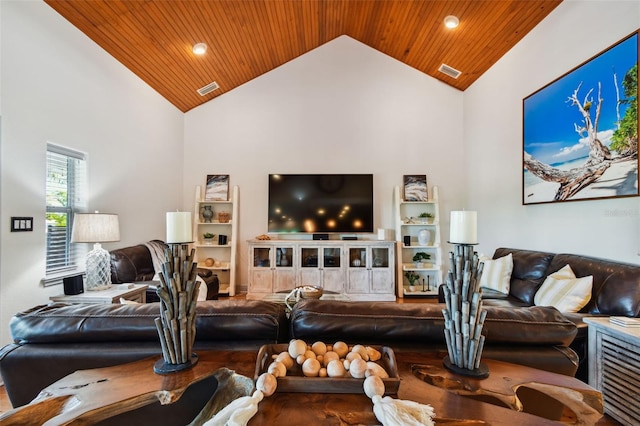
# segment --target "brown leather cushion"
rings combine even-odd
[[[18,313],[11,319],[10,330],[14,341],[23,344],[32,343],[109,342],[142,342],[146,341],[159,342],[158,333],[154,321],[159,315],[159,303],[147,303],[145,304],[107,304],[103,305],[81,304],[76,305],[54,304],[38,306],[26,311]],[[197,303],[196,340],[236,341],[251,340],[281,341],[288,333],[284,305],[261,301],[226,301],[205,301]]]
[[[152,280],[155,273],[151,254],[148,248],[143,244],[132,246],[114,250],[110,252],[111,262],[111,273],[112,283],[126,283]]]
[[[589,303],[579,312],[597,315],[622,316],[636,317],[640,316],[640,266],[603,259],[570,254],[556,254],[549,268],[549,274],[569,264],[577,277],[593,276],[592,298]]]
[[[323,340],[328,341],[343,339],[365,343],[389,344],[407,342],[440,343],[444,341],[444,321],[442,313],[443,304],[407,303],[401,304],[373,302],[348,302],[313,300],[302,300],[295,305],[291,315],[291,333],[294,338]],[[544,346],[568,346],[573,340],[577,332],[576,326],[555,309],[548,307],[503,308],[498,307],[485,307],[487,315],[483,331],[487,344],[504,343],[511,345]]]
[[[535,294],[546,278],[548,269],[551,262],[554,257],[553,253],[507,248],[497,248],[492,258],[496,259],[507,255],[513,253],[513,268],[509,294],[530,305],[534,305],[534,298]]]

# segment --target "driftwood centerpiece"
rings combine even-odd
[[[157,289],[157,293],[160,299],[160,318],[156,318],[155,322],[161,342],[163,358],[154,365],[154,372],[161,374],[166,374],[190,368],[197,363],[197,355],[192,352],[196,331],[196,303],[200,283],[196,280],[197,272],[197,265],[194,261],[195,255],[194,248],[190,252],[187,244],[169,244],[169,248],[165,251],[166,259],[159,274],[160,284]]]
[[[479,286],[483,263],[479,263],[478,254],[473,251],[473,246],[468,244],[456,244],[454,248],[455,254],[450,251],[450,269],[447,276],[444,292],[446,307],[443,311],[445,322],[445,337],[449,356],[444,359],[444,366],[455,373],[478,377],[487,377],[489,373],[488,368],[480,361],[485,339],[485,336],[481,334],[487,311],[482,309],[481,291]]]

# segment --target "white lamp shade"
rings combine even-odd
[[[449,242],[455,244],[477,244],[477,211],[451,211],[450,220],[450,237]]]
[[[120,240],[119,220],[117,214],[93,213],[75,213],[74,218],[71,241],[77,243],[90,243],[113,242]]]
[[[171,244],[180,243],[184,243],[193,241],[192,234],[191,212],[166,212],[166,243]]]

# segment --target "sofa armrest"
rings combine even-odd
[[[142,244],[110,251],[110,266],[112,283],[127,283],[139,281],[147,281],[152,279],[155,273],[151,255],[147,247]]]

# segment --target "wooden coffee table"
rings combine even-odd
[[[592,424],[602,416],[602,398],[600,393],[574,378],[491,360],[483,360],[490,369],[489,379],[479,380],[454,375],[441,367],[443,354],[421,354],[409,352],[395,352],[401,381],[397,397],[432,405],[437,415],[436,424],[534,426],[559,424],[555,421],[517,410],[527,409],[527,403],[519,398],[521,388],[535,388],[537,393],[552,394],[579,412],[578,424]],[[158,357],[112,367],[78,371],[49,386],[30,404],[15,409],[0,416],[2,425],[41,424],[51,418],[50,424],[92,423],[159,400],[163,403],[173,403],[192,384],[216,374],[229,374],[228,368],[243,376],[235,384],[240,387],[245,386],[247,395],[252,391],[249,377],[253,377],[257,352],[227,351],[197,353],[200,361],[191,369],[168,375],[158,375],[153,372],[153,366]],[[300,425],[321,424],[326,425],[379,424],[373,413],[371,400],[363,394],[277,393],[261,401],[257,415],[250,421],[250,425],[283,424]],[[72,397],[76,398],[77,403],[65,408],[65,402]]]

